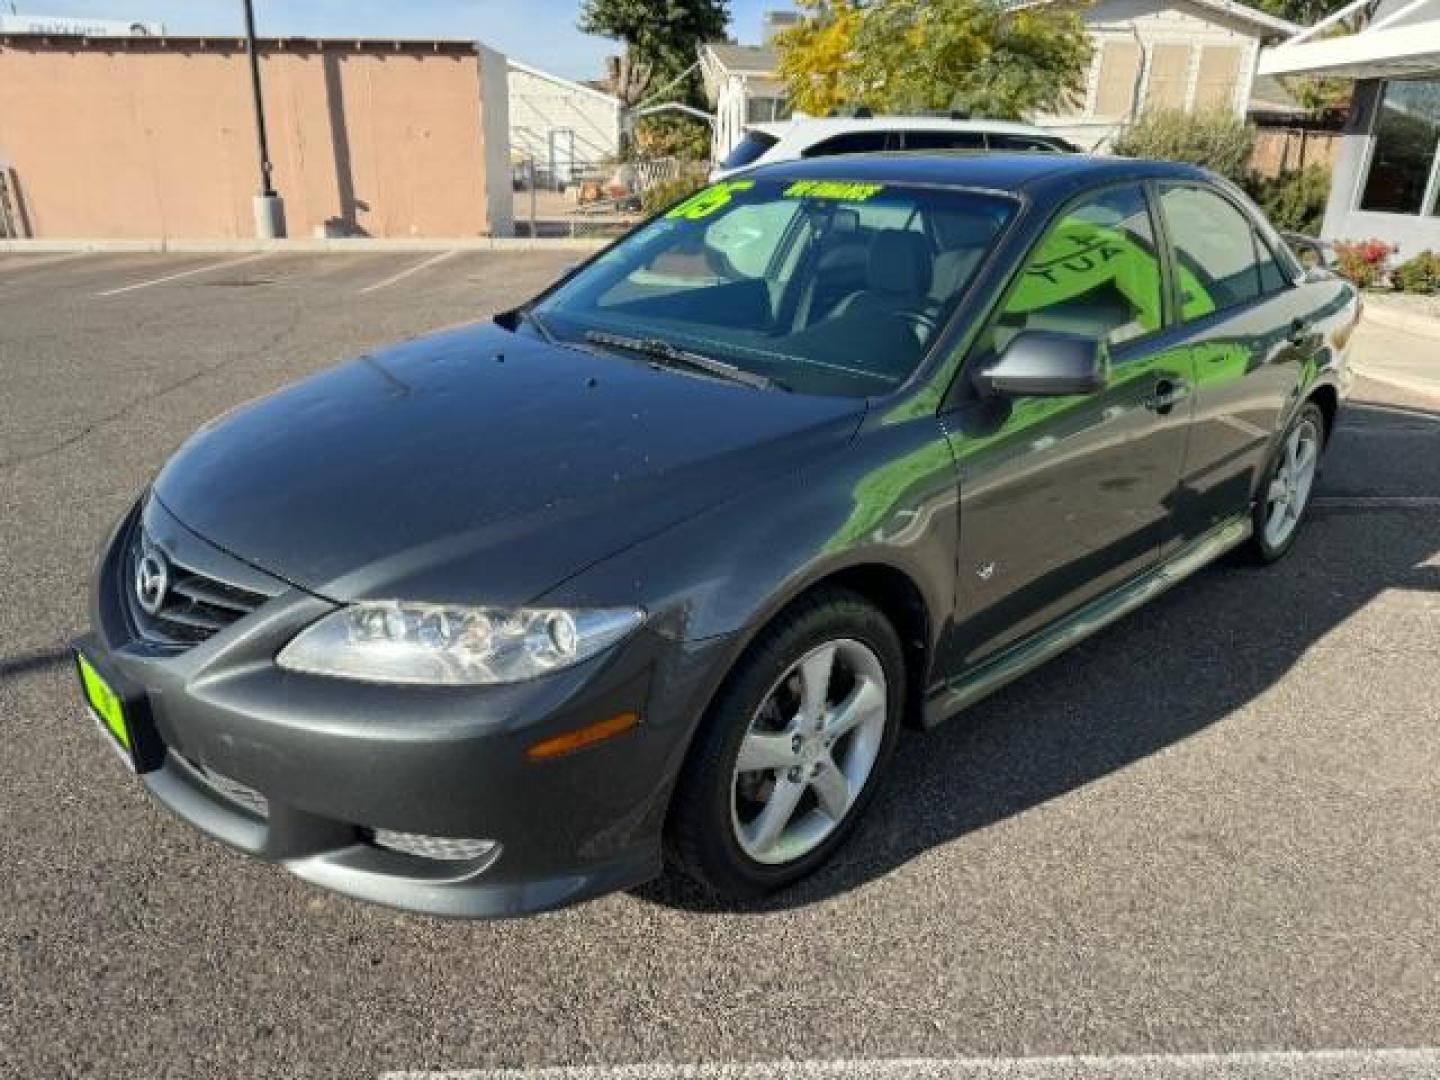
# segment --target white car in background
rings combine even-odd
[[[797,117],[787,121],[750,125],[742,139],[712,172],[712,180],[722,179],[758,165],[831,155],[913,150],[920,151],[959,150],[1076,153],[1081,151],[1074,144],[1041,128],[1013,122],[921,116],[858,116],[818,118]]]

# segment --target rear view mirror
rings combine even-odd
[[[1089,394],[1104,389],[1108,381],[1109,368],[1108,351],[1104,341],[1088,336],[1048,331],[1021,331],[1009,342],[993,365],[975,375],[977,388],[984,394],[1020,397],[1044,397]]]

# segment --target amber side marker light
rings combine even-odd
[[[546,760],[572,753],[625,733],[638,725],[639,719],[636,713],[626,712],[566,733],[539,742],[526,749],[526,757],[532,760]]]

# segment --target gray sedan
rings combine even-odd
[[[1304,270],[1254,206],[1229,184],[1188,166],[1060,155],[907,155],[830,158],[766,168],[710,186],[670,208],[516,311],[341,365],[219,419],[192,436],[113,530],[94,568],[91,633],[76,644],[83,694],[103,733],[153,797],[201,830],[317,884],[364,899],[450,916],[534,913],[646,881],[668,864],[730,900],[786,887],[833,856],[873,797],[902,725],[933,726],[1233,549],[1266,563],[1291,551],[1350,379],[1344,355],[1360,309],[1353,289],[1322,270]]]

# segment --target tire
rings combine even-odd
[[[683,768],[665,829],[670,862],[720,900],[748,900],[785,887],[818,869],[847,838],[873,796],[897,739],[906,686],[904,653],[896,629],[876,607],[850,590],[828,586],[796,602],[764,629],[736,663],[702,722]],[[824,708],[815,708],[813,688],[832,648]],[[787,804],[794,807],[787,824],[771,844],[765,811],[778,820]],[[766,763],[739,773],[742,745],[751,764]],[[850,802],[836,819],[842,789]],[[856,724],[837,736],[843,725]]]
[[[1315,402],[1308,402],[1300,408],[1288,427],[1267,467],[1252,508],[1253,533],[1247,551],[1251,561],[1263,565],[1273,564],[1285,556],[1294,545],[1312,498],[1327,435],[1325,417]],[[1312,456],[1302,474],[1295,474],[1294,447],[1308,447]],[[1289,478],[1287,498],[1278,502],[1271,498],[1277,484],[1286,485]],[[1283,507],[1285,513],[1283,529],[1276,516]]]

